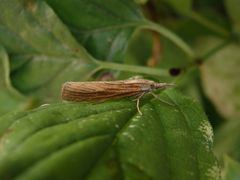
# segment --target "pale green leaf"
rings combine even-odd
[[[240,67],[240,60],[239,62],[240,56],[239,52],[240,50],[240,45],[232,43],[226,46],[209,57],[201,68],[202,83],[204,90],[206,94],[211,100],[222,115],[227,118],[233,118],[240,117],[240,92],[239,94],[240,87],[239,78],[240,70],[239,65]],[[199,40],[196,46],[196,50],[201,54],[203,54],[216,47],[222,44],[224,40],[211,37],[203,38]]]

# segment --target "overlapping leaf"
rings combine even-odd
[[[68,80],[86,80],[96,71],[97,65],[93,59],[87,53],[75,40],[67,28],[58,18],[49,6],[43,1],[26,1],[10,0],[8,1],[2,0],[0,4],[0,41],[12,55],[10,60],[11,68],[11,78],[14,86],[25,94],[37,95],[43,99],[49,99],[59,97],[59,92],[62,83]],[[9,40],[13,40],[10,43]]]
[[[173,106],[161,102],[157,99],[148,99],[151,97],[145,97],[141,102],[141,109],[144,116],[140,116],[137,111],[135,102],[129,100],[113,101],[95,104],[86,103],[64,104],[49,105],[23,114],[19,114],[8,115],[0,119],[1,148],[0,161],[0,177],[4,179],[90,179],[169,179],[218,179],[219,175],[219,168],[217,162],[212,153],[212,131],[206,116],[201,109],[196,103],[173,90],[163,92],[160,97],[174,104]]]

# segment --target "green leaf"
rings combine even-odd
[[[110,101],[102,103],[65,103],[46,106],[21,114],[10,115],[0,118],[1,151],[0,156],[0,177],[4,179],[96,179],[177,179],[219,179],[219,169],[217,161],[212,152],[212,130],[206,116],[198,104],[192,100],[183,96],[174,90],[168,90],[160,94],[160,98],[173,104],[173,106],[163,103],[156,99],[145,96],[141,101],[141,106],[142,116],[137,113],[135,101],[129,100]]]
[[[70,0],[66,1],[60,0],[47,0],[47,3],[51,5],[51,6],[62,20],[70,27],[73,33],[85,48],[97,59],[113,61],[118,62],[122,61],[128,44],[128,41],[138,24],[144,20],[143,16],[136,5],[133,0],[93,0],[89,1],[85,0]]]
[[[23,109],[27,107],[27,99],[22,95],[15,89],[12,87],[9,76],[10,71],[9,62],[8,56],[4,48],[0,45],[0,102],[4,102],[5,103],[0,103],[0,114],[3,115],[3,114],[13,110],[19,110]]]
[[[107,63],[97,61],[86,52],[84,48],[75,41],[68,29],[58,18],[49,6],[43,1],[24,1],[10,0],[8,1],[3,1],[0,5],[0,19],[1,27],[3,27],[3,36],[0,32],[0,40],[11,54],[11,58],[10,62],[11,66],[11,79],[15,87],[26,95],[37,97],[41,99],[41,101],[47,102],[58,99],[62,83],[68,81],[80,81],[89,80],[94,73],[101,69],[111,69],[135,72],[140,73],[169,76],[168,70],[149,69],[151,68],[130,66],[126,66],[115,64],[105,64]],[[132,12],[130,7],[129,13],[127,13],[121,18],[112,17],[111,22],[113,26],[115,23],[124,23],[130,13],[136,14],[137,12]],[[137,14],[129,20],[132,21],[137,20],[131,24],[135,27],[138,19]],[[183,43],[169,32],[166,33],[174,39],[176,39],[180,44]],[[90,28],[95,27],[95,24],[89,23],[85,28],[90,27]],[[8,43],[9,38],[13,40],[13,43]],[[105,9],[100,10],[104,16]],[[127,3],[122,5],[123,9],[126,5],[130,5]],[[93,16],[90,15],[85,17],[91,18]],[[22,48],[17,48],[18,46],[22,46]],[[102,21],[101,17],[98,21]]]
[[[234,160],[227,156],[225,156],[224,159],[224,164],[225,168],[224,166],[223,176],[223,180],[236,180],[240,179],[240,163]]]
[[[82,0],[58,1],[60,0],[47,0],[47,1],[63,21],[63,22],[69,26],[72,32],[88,51],[97,59],[119,62],[123,61],[129,40],[136,28],[147,28],[158,32],[167,37],[182,49],[186,53],[192,58],[193,53],[188,45],[184,43],[181,39],[165,28],[145,20],[140,11],[133,0],[94,0],[90,1]]]
[[[92,57],[88,55],[86,51],[75,40],[67,28],[58,18],[45,2],[46,1],[25,1],[10,0],[0,2],[0,31],[4,32],[0,34],[0,40],[9,52],[13,53],[10,61],[11,67],[11,78],[14,86],[25,94],[37,96],[42,99],[49,100],[58,98],[62,83],[68,80],[87,80],[93,73],[97,71],[98,66]],[[8,40],[13,40],[10,44]]]
[[[239,60],[240,56],[239,52],[240,48],[240,44],[234,44],[234,43],[227,45],[225,43],[225,47],[221,46],[224,40],[212,37],[203,38],[199,40],[196,46],[196,50],[201,54],[208,53],[209,49],[213,49],[216,47],[221,47],[221,51],[216,52],[210,56],[201,68],[202,78],[202,83],[204,90],[206,94],[211,100],[222,115],[227,118],[240,118],[240,95],[239,91],[240,87],[239,80],[240,69],[238,67],[240,66],[240,62]]]
[[[240,132],[239,134],[240,123],[239,119],[233,119],[226,123],[216,132],[215,137],[214,151],[219,157],[223,157],[226,154],[235,159],[239,161],[240,161]]]
[[[225,3],[228,15],[229,15],[232,21],[234,30],[238,33],[239,36],[240,34],[240,13],[239,9],[240,5],[240,1],[238,0],[225,0]]]

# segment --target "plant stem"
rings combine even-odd
[[[162,69],[151,68],[147,67],[143,67],[134,65],[122,64],[112,63],[108,62],[98,61],[98,65],[99,64],[101,69],[109,69],[123,71],[139,73],[150,75],[160,76],[164,77],[163,76],[167,77],[166,76],[170,77],[168,70]]]
[[[190,12],[188,16],[200,24],[204,26],[210,30],[220,35],[221,36],[225,37],[229,37],[230,35],[230,33],[226,30],[220,26],[208,20],[208,19],[193,11]]]
[[[195,54],[192,48],[187,44],[180,38],[172,32],[166,28],[160,25],[147,20],[145,20],[140,26],[140,28],[145,28],[153,30],[159,33],[163,36],[164,36],[170,40],[180,48],[189,56],[191,60],[195,57]]]
[[[221,49],[222,49],[226,46],[230,44],[232,41],[232,40],[233,39],[229,38],[225,40],[221,43],[220,44],[213,48],[209,51],[203,55],[202,54],[201,60],[202,58],[203,62],[207,61],[209,58]]]

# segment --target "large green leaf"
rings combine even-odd
[[[141,13],[136,5],[133,0],[70,0],[66,1],[62,0],[46,0],[51,6],[62,20],[70,27],[73,33],[78,39],[92,55],[98,59],[113,61],[123,61],[124,53],[128,44],[128,40],[131,36],[134,30],[139,22],[143,21],[143,17]]]
[[[240,117],[240,95],[239,91],[240,87],[239,80],[240,68],[239,70],[240,60],[239,62],[240,56],[239,52],[240,50],[240,44],[230,44],[210,56],[201,68],[202,78],[202,83],[204,90],[207,95],[212,101],[221,114],[227,118],[233,118]],[[207,38],[202,38],[198,43],[196,47],[197,51],[204,53],[209,52],[209,49],[213,49],[222,45],[225,40],[211,37]]]
[[[93,59],[87,53],[75,40],[67,28],[58,18],[45,2],[46,1],[35,1],[1,0],[0,7],[0,41],[12,55],[10,60],[11,66],[11,78],[14,86],[18,89],[26,94],[36,95],[44,99],[49,99],[58,97],[60,88],[62,83],[68,80],[87,80],[97,69],[97,65]],[[10,43],[9,40],[13,40]]]
[[[27,107],[27,99],[16,90],[12,87],[9,76],[10,75],[9,61],[8,56],[4,48],[0,45],[0,103],[0,115],[4,114],[5,113],[14,109],[17,110],[23,109]]]
[[[185,97],[173,90],[168,90],[160,94],[160,98],[170,102],[175,105],[164,104],[157,99],[150,99],[150,96],[143,97],[141,104],[142,117],[137,111],[135,102],[131,100],[110,101],[102,103],[66,103],[44,106],[30,112],[6,115],[5,117],[0,118],[1,151],[0,156],[0,177],[5,180],[10,179],[76,179],[152,179],[160,180],[161,179],[205,179],[219,179],[219,169],[218,164],[212,152],[212,130],[206,116],[198,104],[192,100]]]

